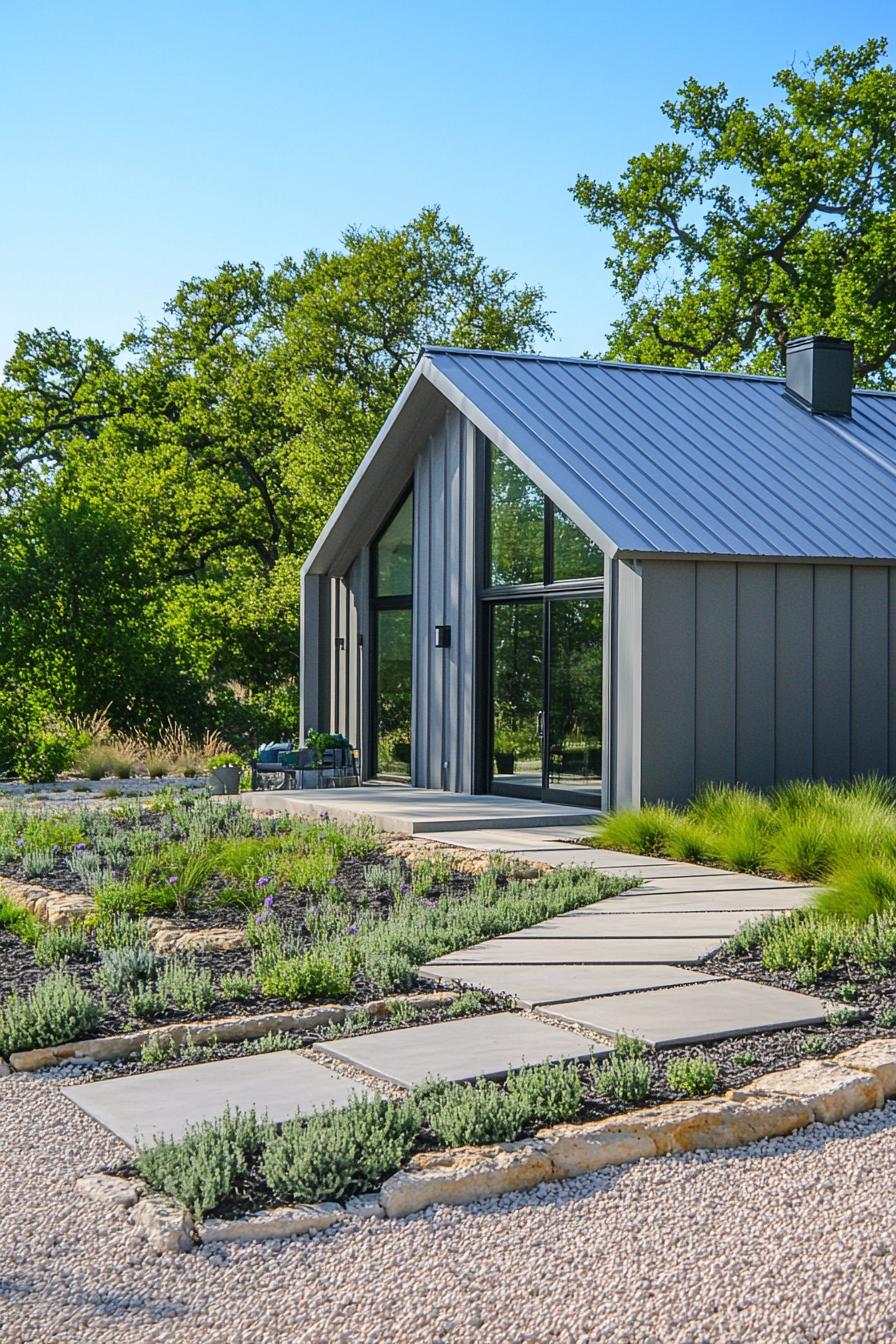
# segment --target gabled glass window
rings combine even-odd
[[[412,593],[413,563],[413,495],[409,494],[376,543],[375,552],[375,596],[380,597],[407,596]]]
[[[587,537],[565,514],[543,495],[533,482],[494,445],[489,445],[489,532],[488,587],[498,588],[600,578],[604,571],[604,557],[601,548]]]

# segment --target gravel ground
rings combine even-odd
[[[202,1249],[185,1256],[155,1256],[118,1218],[72,1194],[75,1177],[125,1158],[126,1150],[63,1098],[53,1082],[18,1076],[0,1081],[0,1340],[5,1344],[262,1344],[661,1344],[889,1344],[896,1336],[896,1104],[845,1123],[727,1153],[659,1159],[463,1209],[443,1209],[396,1222],[354,1224],[295,1241]]]

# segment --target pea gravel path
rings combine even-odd
[[[890,1344],[896,1334],[896,1105],[831,1127],[722,1154],[660,1159],[464,1209],[439,1209],[400,1222],[356,1224],[290,1242],[207,1248],[185,1256],[155,1257],[120,1220],[73,1196],[74,1177],[125,1156],[125,1148],[74,1107],[51,1082],[22,1077],[0,1080],[0,1340],[5,1344],[429,1344],[839,1344]]]

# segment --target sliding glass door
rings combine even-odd
[[[485,697],[488,713],[485,774],[492,792],[600,806],[602,771],[603,671],[603,553],[590,539],[494,446],[490,446],[487,581],[482,593],[488,644]]]
[[[602,598],[595,596],[497,602],[491,605],[491,787],[494,792],[532,797],[583,795],[584,801],[593,803],[601,790],[603,643]]]

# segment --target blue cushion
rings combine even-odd
[[[264,743],[259,746],[257,754],[257,759],[259,763],[276,763],[281,752],[290,751],[292,748],[292,741],[276,743]]]

